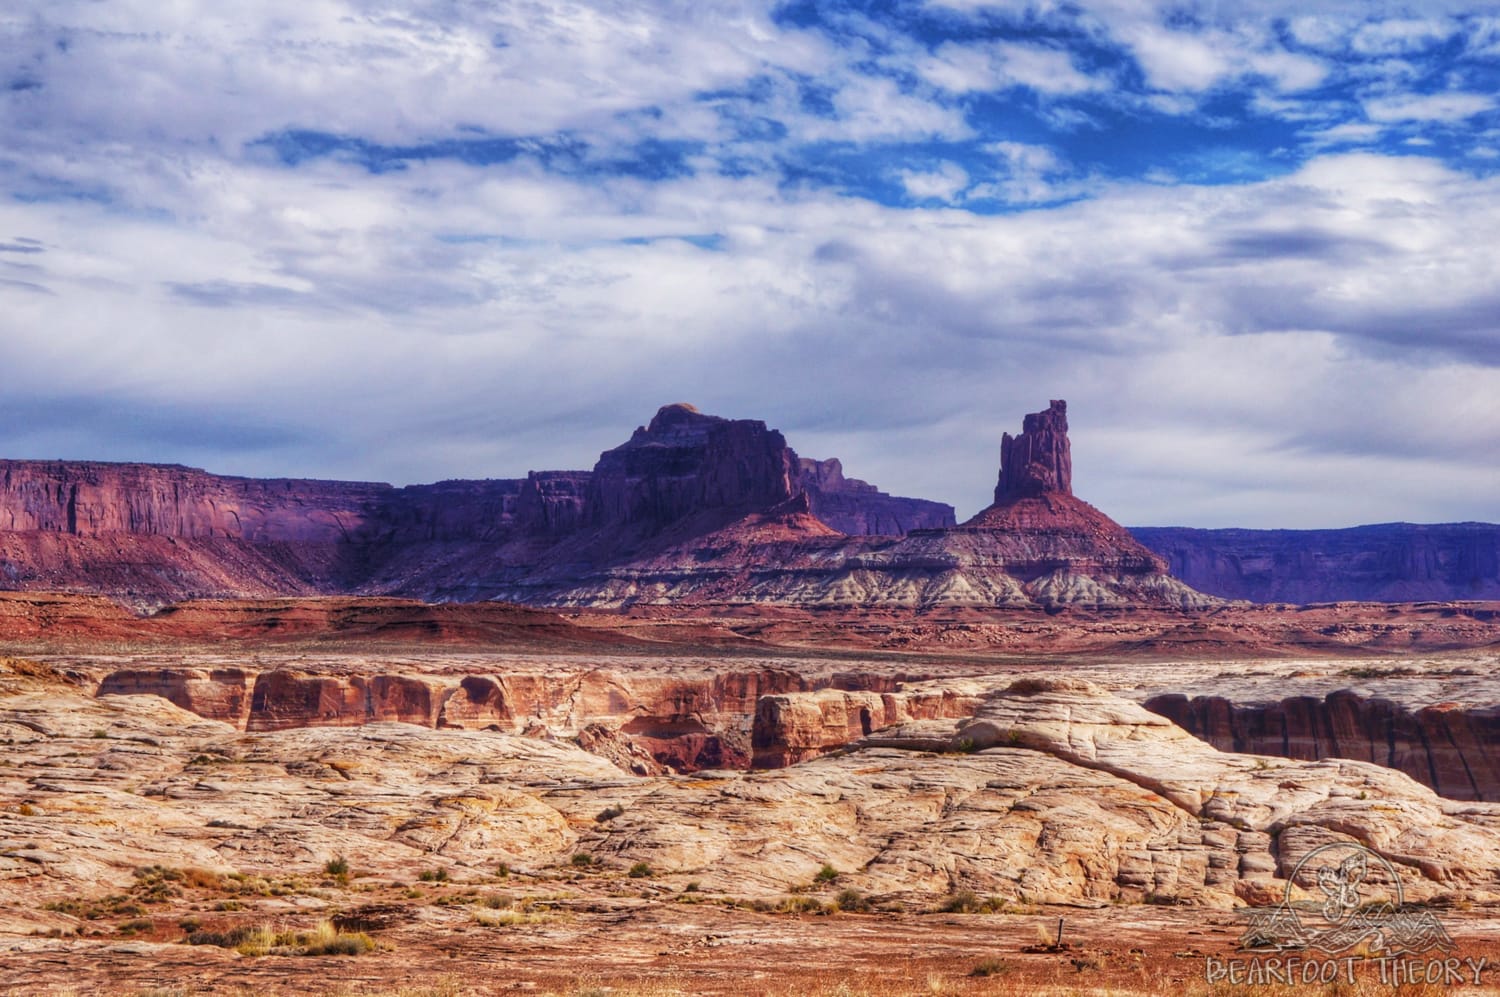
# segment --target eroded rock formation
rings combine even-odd
[[[838,531],[855,536],[899,536],[917,529],[947,528],[956,524],[954,508],[944,503],[888,495],[864,481],[844,476],[842,464],[838,459],[817,460],[799,458],[799,479],[801,487],[808,495],[812,514]]]
[[[89,698],[57,689],[6,695],[0,717],[13,764],[0,770],[0,793],[26,807],[6,814],[0,893],[9,910],[33,912],[39,923],[60,923],[41,903],[129,884],[137,868],[159,864],[231,871],[315,874],[333,854],[358,856],[361,874],[410,881],[412,868],[450,867],[458,876],[491,876],[499,860],[521,873],[563,864],[580,851],[616,870],[646,862],[656,882],[732,896],[777,897],[827,864],[840,871],[839,887],[923,905],[962,889],[1015,901],[1075,904],[1151,900],[1219,907],[1282,894],[1297,860],[1322,843],[1358,842],[1390,861],[1409,901],[1480,902],[1500,898],[1500,807],[1447,801],[1397,771],[1354,760],[1293,761],[1220,752],[1157,715],[1080,680],[1031,677],[986,695],[971,718],[915,721],[866,736],[848,751],[770,772],[720,773],[711,778],[635,777],[572,744],[492,731],[431,730],[391,723],[243,733],[148,696]]]
[[[757,704],[752,735],[752,767],[761,769],[780,768],[813,759],[866,737],[876,730],[919,719],[966,717],[973,715],[985,686],[982,681],[946,681],[942,683],[904,685],[898,692],[829,689],[806,693],[764,694]]]
[[[97,687],[99,696],[154,695],[206,718],[254,732],[329,726],[354,726],[395,721],[435,729],[490,730],[548,738],[573,738],[638,774],[723,768],[745,769],[752,763],[752,736],[761,737],[760,716],[768,699],[828,688],[830,700],[867,700],[875,709],[873,722],[881,726],[911,717],[953,715],[968,701],[948,688],[899,692],[905,683],[899,676],[857,672],[807,676],[785,669],[758,668],[678,674],[636,674],[598,669],[458,675],[362,674],[317,674],[282,668],[258,672],[241,669],[129,668],[108,673]],[[793,760],[818,753],[798,741],[799,734],[788,730],[780,736],[790,744],[784,757]],[[868,732],[868,725],[847,730],[838,745]],[[837,746],[831,738],[820,749]]]
[[[1052,399],[1047,410],[1026,415],[1022,433],[1013,439],[1008,432],[1002,436],[1000,477],[995,491],[995,503],[1000,504],[1013,499],[1048,494],[1071,495],[1072,464],[1065,401]]]
[[[1223,696],[1166,694],[1147,699],[1145,706],[1222,750],[1310,760],[1343,758],[1367,761],[1401,771],[1447,798],[1466,800],[1500,800],[1500,706],[1489,704],[1478,706],[1449,701],[1419,705],[1343,688],[1321,696],[1291,696],[1263,702],[1239,703]]]
[[[403,595],[442,601],[473,601],[507,593],[524,601],[546,601],[582,574],[625,566],[676,543],[763,520],[770,524],[797,522],[800,531],[835,537],[839,531],[816,519],[813,502],[853,532],[891,531],[952,522],[951,507],[895,497],[843,475],[838,461],[811,464],[824,470],[809,477],[781,434],[754,420],[726,420],[680,404],[665,406],[626,443],[601,455],[593,471],[532,471],[526,478],[442,482],[396,489],[384,484],[228,478],[185,467],[81,462],[0,461],[0,586],[13,589],[100,592],[140,607],[201,597],[256,597],[342,593]],[[750,565],[706,567],[709,575]]]
[[[997,502],[958,528],[914,530],[901,538],[832,536],[815,518],[788,504],[772,514],[749,515],[713,532],[643,550],[632,561],[558,583],[546,593],[522,586],[499,589],[503,598],[563,605],[621,606],[639,603],[775,603],[832,607],[1144,608],[1203,609],[1219,603],[1171,578],[1161,560],[1100,511],[1071,495],[1071,467],[1064,402],[1055,402],[1048,411],[1027,416],[1021,437],[1007,439]]]

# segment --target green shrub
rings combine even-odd
[[[616,804],[608,807],[595,816],[596,822],[602,823],[607,822],[622,815],[626,811],[622,805]]]
[[[817,883],[830,883],[836,880],[840,874],[835,868],[828,864],[824,864],[814,878]]]
[[[962,890],[949,895],[937,908],[938,912],[968,914],[1001,912],[1005,909],[1004,901],[996,897],[981,898],[971,891]]]
[[[867,897],[857,890],[851,888],[841,891],[834,900],[835,905],[840,911],[859,912],[868,912],[871,908],[871,904]]]
[[[633,864],[629,869],[628,874],[630,878],[650,878],[653,874],[652,867],[644,861],[640,861]]]

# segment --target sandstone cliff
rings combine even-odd
[[[915,530],[952,527],[956,522],[953,508],[945,503],[889,495],[864,481],[844,476],[842,464],[838,459],[816,460],[801,458],[799,462],[799,479],[801,487],[808,495],[812,514],[838,531],[851,535],[898,536]]]
[[[1467,703],[1446,697],[1459,694],[1445,689],[1441,701],[1421,701],[1394,689],[1384,695],[1346,687],[1322,695],[1304,693],[1237,702],[1232,696],[1165,694],[1146,700],[1145,706],[1222,750],[1304,759],[1344,758],[1370,762],[1402,771],[1446,798],[1468,800],[1500,800],[1500,709],[1491,702]]]
[[[1228,598],[1260,602],[1407,601],[1500,600],[1500,525],[1481,523],[1426,525],[1398,523],[1333,530],[1201,530],[1181,528],[1134,528],[1134,537],[1168,561],[1174,575],[1201,591]]]
[[[857,479],[844,479],[839,461],[801,462],[779,433],[754,420],[726,420],[681,404],[665,406],[626,443],[601,455],[592,471],[531,471],[525,478],[443,482],[399,488],[371,483],[231,478],[177,466],[75,462],[0,461],[0,589],[99,592],[141,608],[192,598],[368,593],[447,601],[487,599],[505,592],[524,600],[544,599],[587,574],[629,564],[725,528],[764,539],[784,526],[808,536],[833,537],[839,532],[816,517],[813,502],[854,533],[889,532],[952,522],[951,507],[891,496]],[[705,567],[705,578],[748,571],[748,563]]]
[[[763,512],[733,518],[715,530],[686,534],[664,531],[623,560],[569,575],[556,571],[495,589],[497,597],[553,605],[613,607],[655,603],[770,603],[829,607],[954,608],[1204,608],[1218,603],[1169,576],[1163,562],[1102,513],[1071,495],[1071,462],[1064,402],[1055,401],[1047,411],[1027,416],[1020,437],[1004,436],[998,502],[960,527],[913,530],[903,537],[849,537],[836,534],[812,514],[814,499],[806,492]],[[780,487],[780,464],[765,478]],[[830,475],[831,468],[804,468],[805,473]],[[703,417],[689,413],[673,417],[686,423]],[[640,430],[636,439],[649,440],[652,430]]]

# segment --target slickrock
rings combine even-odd
[[[931,722],[876,733],[863,741],[866,745],[966,751],[1012,750],[1040,752],[1047,757],[1122,780],[1167,803],[1205,831],[1173,860],[1178,871],[1193,870],[1187,883],[1179,879],[1173,889],[1262,892],[1252,881],[1284,875],[1312,848],[1335,841],[1357,841],[1399,866],[1409,898],[1429,897],[1457,887],[1478,888],[1490,895],[1500,884],[1500,807],[1445,800],[1401,773],[1369,763],[1334,759],[1300,762],[1221,752],[1160,716],[1079,679],[1022,678],[983,704],[973,719],[954,726]]]
[[[158,864],[270,875],[316,874],[331,856],[357,856],[362,875],[410,880],[413,869],[442,867],[457,876],[492,869],[502,860],[520,875],[565,868],[583,851],[616,870],[646,862],[658,882],[739,896],[776,897],[832,865],[842,886],[920,906],[960,888],[1036,902],[1090,903],[1157,898],[1223,907],[1272,891],[1302,855],[1322,842],[1359,841],[1397,864],[1409,899],[1500,897],[1500,806],[1444,800],[1400,773],[1354,761],[1295,762],[1221,753],[1156,715],[1081,681],[1030,679],[987,697],[971,720],[924,720],[874,733],[852,750],[769,772],[636,777],[570,743],[489,731],[432,730],[398,722],[243,733],[148,696],[89,698],[62,690],[5,697],[0,703],[0,735],[10,738],[12,763],[0,772],[0,907],[41,927],[69,921],[40,904],[126,886],[136,867]]]

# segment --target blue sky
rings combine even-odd
[[[1000,434],[1054,397],[1070,400],[1078,493],[1128,524],[1335,526],[1378,521],[1500,520],[1500,256],[1500,6],[1479,4],[1050,2],[472,2],[19,0],[0,14],[0,455],[184,462],[222,472],[417,481],[586,466],[667,401],[770,422],[805,456],[841,456],[848,471],[895,492],[943,499],[972,515],[992,489]]]

